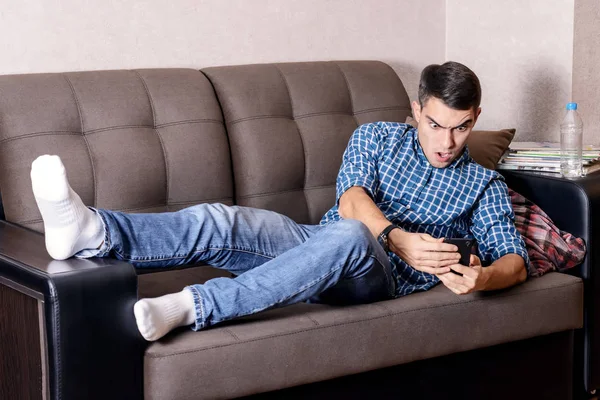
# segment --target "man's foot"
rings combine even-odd
[[[138,300],[134,306],[134,312],[138,329],[144,338],[148,341],[154,341],[159,339],[175,328],[182,326],[190,325],[195,322],[195,306],[192,293],[187,288],[180,292],[166,295],[156,298]]]
[[[58,156],[44,155],[39,157],[32,163],[31,176],[33,192],[44,223],[46,247],[51,257],[57,260],[64,260],[85,249],[96,249],[101,245],[104,239],[104,228],[99,216],[85,206],[80,198],[71,188],[68,182],[63,164]]]

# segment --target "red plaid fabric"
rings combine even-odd
[[[515,191],[508,189],[515,216],[515,226],[524,239],[530,260],[529,271],[530,276],[538,277],[549,271],[563,271],[579,264],[583,261],[586,251],[586,246],[583,240],[559,229],[548,216],[536,205]]]

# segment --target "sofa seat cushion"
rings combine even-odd
[[[196,284],[201,284],[210,279],[218,277],[231,277],[232,274],[224,270],[217,269],[207,265],[197,264],[199,265],[157,271],[137,270],[138,274],[138,298],[149,298],[156,297],[180,291],[186,286]]]
[[[583,284],[579,278],[559,273],[550,273],[507,290],[458,296],[440,285],[427,292],[413,294],[399,299],[364,305],[341,307],[311,304],[304,304],[273,310],[233,321],[198,332],[185,329],[175,331],[147,348],[144,364],[145,399],[184,399],[229,398],[274,390],[405,363],[581,327],[583,322]]]

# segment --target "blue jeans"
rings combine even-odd
[[[304,301],[334,304],[352,304],[372,302],[392,298],[395,292],[395,283],[392,278],[391,265],[388,256],[364,224],[355,220],[344,220],[327,225],[301,225],[287,217],[274,212],[244,207],[230,207],[219,204],[203,204],[174,212],[154,214],[129,214],[104,210],[95,210],[104,222],[105,242],[99,250],[83,250],[77,257],[110,256],[132,263],[136,268],[166,268],[188,264],[204,263],[233,273],[236,278],[214,278],[205,283],[186,287],[193,293],[196,309],[195,330],[237,317],[251,314],[268,309]]]

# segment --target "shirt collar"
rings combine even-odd
[[[419,161],[428,165],[431,166],[422,148],[418,139],[418,131],[415,127],[414,138],[414,147],[418,157]],[[459,167],[470,159],[470,155],[469,150],[466,144],[460,156],[453,161],[447,168],[453,169]]]

